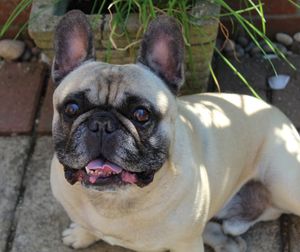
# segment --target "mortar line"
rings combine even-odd
[[[285,214],[283,214],[280,218],[280,229],[281,247],[281,252],[290,252],[290,248],[289,225],[289,216]]]
[[[13,216],[11,221],[8,235],[5,246],[4,252],[10,252],[12,249],[16,233],[18,223],[19,215],[20,214],[19,210],[23,203],[24,196],[26,191],[26,178],[28,167],[32,158],[35,149],[38,136],[37,130],[41,113],[42,106],[45,99],[48,84],[49,74],[49,68],[45,70],[44,77],[42,83],[41,91],[40,95],[34,115],[34,123],[30,134],[29,147],[26,158],[23,165],[23,171],[21,175],[21,181],[19,191],[15,205],[13,209]]]
[[[104,34],[105,20],[105,16],[107,15],[102,15],[101,18],[100,33],[100,43],[101,45],[103,40]]]

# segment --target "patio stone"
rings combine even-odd
[[[0,182],[0,245],[0,251],[4,251],[6,246],[7,241],[13,221],[14,216],[14,212],[16,207],[21,188],[22,178],[30,144],[30,137],[21,136],[17,137],[0,137],[0,167],[1,171]]]
[[[1,99],[0,114],[0,132],[1,135],[7,135],[13,133],[29,134],[33,127],[35,116],[37,110],[41,92],[47,68],[44,64],[38,63],[4,63],[0,65],[0,95]]]
[[[64,229],[68,227],[70,221],[63,209],[54,198],[51,191],[49,178],[50,172],[50,164],[52,156],[52,144],[51,137],[45,136],[39,138],[33,155],[28,167],[26,178],[26,189],[23,202],[20,206],[17,221],[18,225],[17,226],[15,238],[12,248],[12,252],[51,252],[55,251],[64,252],[71,252],[75,250],[66,247],[61,240],[61,234]],[[129,252],[129,250],[117,247],[110,246],[103,242],[99,242],[89,248],[82,250],[84,252],[95,252],[99,251],[108,252]]]

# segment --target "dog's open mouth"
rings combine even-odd
[[[65,177],[69,183],[73,185],[78,181],[87,186],[97,186],[114,185],[118,185],[135,184],[140,187],[144,187],[153,181],[155,171],[153,170],[142,172],[131,172],[124,169],[108,161],[105,161],[101,159],[96,159],[89,162],[84,168],[80,169],[73,169],[68,167],[64,167],[65,171]]]

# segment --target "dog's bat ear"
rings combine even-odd
[[[150,23],[142,40],[139,55],[137,61],[147,66],[148,67],[161,78],[165,81],[173,93],[177,94],[184,81],[184,69],[183,65],[184,59],[184,43],[182,33],[180,27],[174,18],[166,16],[159,16]]]
[[[86,61],[95,59],[95,51],[93,43],[93,35],[91,27],[85,15],[80,10],[74,10],[69,12],[62,18],[57,26],[54,36],[54,48],[55,54],[52,67],[52,77],[55,84],[58,85],[63,78],[69,73],[77,67]]]

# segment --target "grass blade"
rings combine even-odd
[[[16,7],[11,14],[3,26],[0,32],[0,38],[4,36],[7,31],[11,26],[14,21],[25,9],[31,5],[32,1],[33,0],[22,0]]]
[[[245,78],[225,56],[216,48],[215,49],[215,50],[218,54],[223,60],[231,69],[239,78],[248,88],[251,91],[254,96],[260,99],[261,99],[261,98],[248,82]]]

